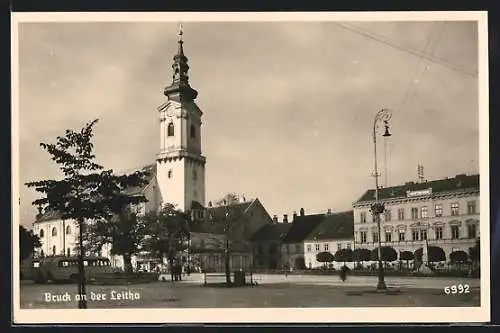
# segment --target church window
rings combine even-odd
[[[193,180],[197,181],[195,180],[197,180],[197,175],[196,170],[193,170]]]
[[[41,229],[39,235],[40,238],[43,238],[44,236],[44,231],[45,230]]]
[[[71,233],[71,228],[72,227],[68,226],[66,228],[66,235],[70,235]]]
[[[168,178],[172,178],[172,170],[169,170],[168,173]]]
[[[169,136],[174,136],[174,125],[172,122],[168,124],[167,135],[167,136],[171,137]]]
[[[57,236],[57,229],[55,226],[52,230],[52,236]]]
[[[195,138],[196,136],[196,129],[194,125],[191,125],[190,130],[190,136],[191,138]]]

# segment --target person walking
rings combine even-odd
[[[343,265],[340,270],[340,277],[343,282],[345,282],[345,281],[347,277],[348,270],[349,268],[347,266]]]

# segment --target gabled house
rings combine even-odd
[[[225,250],[228,245],[230,252],[230,262],[231,270],[243,269],[246,270],[252,269],[253,265],[253,245],[251,241],[253,235],[264,226],[272,223],[272,219],[258,198],[252,200],[214,207],[208,207],[204,209],[203,218],[198,217],[195,221],[191,229],[191,250],[189,256],[194,264],[199,266],[202,270],[211,271],[224,271]]]
[[[288,223],[280,223],[274,222],[271,224],[266,224],[261,228],[252,236],[251,241],[253,243],[254,263],[254,269],[281,269],[283,266],[283,260],[281,250],[282,243],[292,225]]]
[[[283,238],[281,250],[282,254],[282,263],[284,267],[290,267],[293,269],[302,269],[306,268],[304,242],[308,235],[323,221],[325,214],[319,214],[305,215],[303,209],[300,210],[300,215],[294,215],[292,223],[287,235]]]
[[[316,255],[321,252],[329,252],[334,256],[338,250],[349,249],[354,250],[354,218],[353,211],[347,211],[345,212],[337,212],[324,215],[322,220],[312,232],[304,239],[305,253],[305,259],[307,267],[312,268],[323,266],[324,264],[316,260]],[[345,263],[337,263],[333,262],[332,264],[335,268]]]

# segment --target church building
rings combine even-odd
[[[138,215],[156,211],[164,204],[171,203],[184,212],[189,212],[196,222],[191,233],[192,252],[185,255],[195,257],[202,269],[211,270],[222,270],[221,261],[226,249],[226,236],[229,240],[232,267],[248,269],[253,266],[252,247],[250,240],[251,236],[264,225],[273,223],[272,219],[258,198],[250,200],[242,199],[235,203],[227,203],[217,207],[206,206],[205,172],[206,157],[202,153],[201,127],[203,113],[195,102],[198,92],[190,86],[188,73],[189,69],[188,59],[184,52],[183,28],[179,32],[177,51],[173,58],[173,70],[172,83],[163,90],[167,100],[158,108],[160,139],[160,149],[156,156],[156,163],[143,167],[150,173],[146,187],[129,189],[128,194],[144,195],[148,201],[136,206]],[[36,255],[76,255],[75,249],[78,241],[78,225],[73,221],[62,220],[56,212],[44,212],[40,211],[33,225],[33,231],[40,237],[42,246]],[[110,255],[111,246],[105,246],[100,254],[110,258],[114,266],[123,267],[122,258]],[[133,265],[154,260],[145,253],[133,258]]]

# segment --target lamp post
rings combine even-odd
[[[375,188],[375,202],[371,205],[371,210],[374,221],[377,223],[378,243],[378,277],[377,290],[386,290],[387,288],[384,278],[384,270],[381,255],[381,235],[380,216],[385,210],[384,204],[379,202],[379,195],[378,191],[379,189],[378,176],[379,178],[377,160],[377,126],[379,122],[383,122],[385,130],[383,137],[390,137],[388,121],[392,118],[392,113],[387,109],[381,109],[376,115],[374,120],[373,129],[374,157],[374,166]]]
[[[225,244],[225,266],[226,284],[229,285],[231,284],[230,263],[230,258],[229,253],[230,248],[229,233],[230,228],[229,217],[229,212],[226,212],[225,217],[224,224]]]

